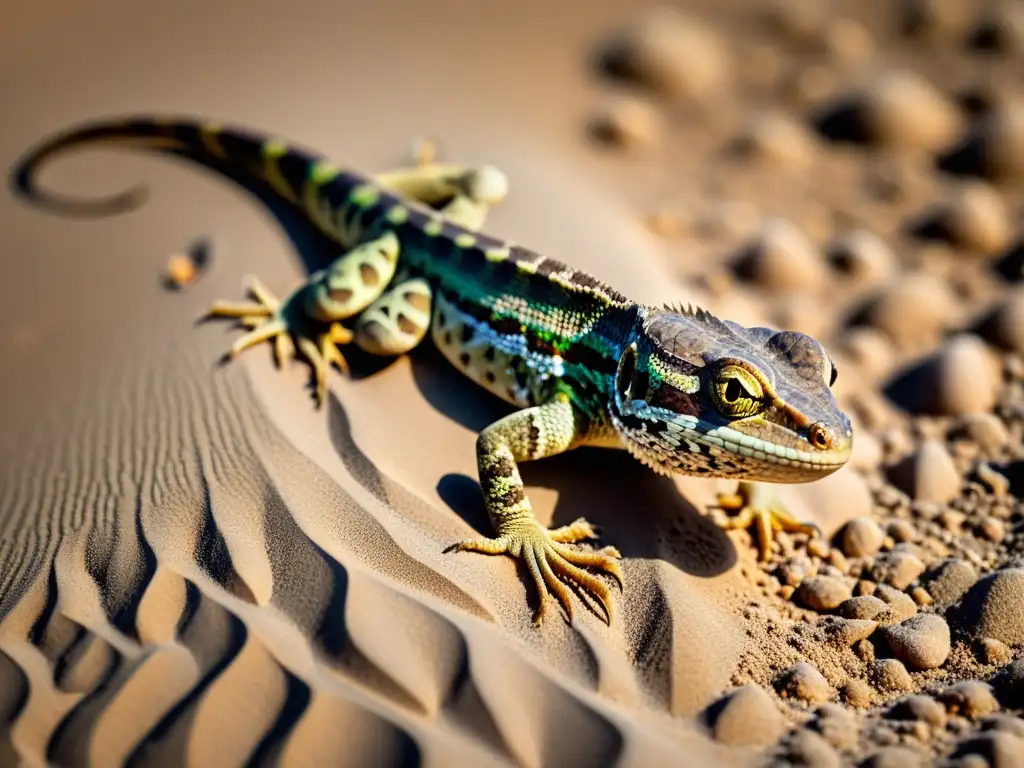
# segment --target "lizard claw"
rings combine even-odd
[[[306,317],[302,304],[302,293],[305,286],[299,288],[283,301],[278,300],[257,278],[251,278],[248,289],[258,303],[249,305],[215,302],[206,316],[236,317],[249,331],[234,342],[224,356],[225,360],[232,360],[247,349],[265,341],[273,341],[275,365],[282,368],[285,359],[294,354],[296,346],[313,368],[318,406],[322,404],[326,395],[326,376],[328,366],[333,365],[344,374],[349,372],[348,364],[336,345],[351,343],[354,334],[336,321],[324,330],[323,325]]]
[[[719,494],[717,506],[726,511],[736,511],[737,515],[727,518],[720,526],[727,530],[755,527],[759,548],[759,560],[764,561],[769,559],[775,533],[782,531],[802,533],[812,536],[821,536],[821,530],[812,523],[804,523],[795,519],[776,498],[774,489],[759,483],[741,482],[737,490],[734,494]]]
[[[522,560],[530,573],[539,597],[539,604],[533,618],[535,624],[540,624],[544,618],[548,594],[553,595],[563,607],[571,623],[573,614],[568,585],[587,597],[596,600],[603,609],[605,622],[610,624],[613,616],[611,593],[607,585],[582,568],[593,567],[613,576],[622,589],[625,583],[618,561],[621,556],[613,546],[595,552],[571,547],[567,544],[593,536],[593,527],[582,518],[569,525],[550,530],[535,522],[522,523],[508,529],[495,538],[465,540],[455,545],[453,549],[488,554],[507,554]]]

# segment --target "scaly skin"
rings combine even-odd
[[[701,310],[640,305],[592,277],[555,260],[478,232],[490,206],[505,196],[505,177],[495,169],[429,164],[366,177],[272,138],[208,123],[144,118],[89,125],[41,146],[20,166],[15,177],[19,191],[36,203],[79,215],[125,211],[139,202],[139,189],[99,201],[65,200],[39,189],[33,180],[38,165],[57,152],[77,145],[120,143],[177,155],[270,187],[340,245],[340,258],[280,302],[256,281],[249,285],[260,305],[215,304],[213,314],[238,317],[253,330],[233,344],[232,353],[273,338],[278,359],[285,357],[289,338],[313,364],[322,400],[327,364],[345,365],[336,345],[352,342],[375,354],[396,355],[415,347],[428,332],[445,357],[464,375],[519,409],[481,431],[477,443],[479,477],[495,537],[460,541],[453,548],[515,557],[523,560],[541,597],[534,621],[542,619],[550,592],[572,617],[568,584],[601,605],[605,620],[612,622],[611,590],[584,568],[593,567],[623,581],[616,549],[586,550],[571,546],[597,533],[585,519],[551,530],[536,520],[517,465],[587,445],[624,448],[655,471],[739,479],[739,493],[721,497],[721,507],[741,511],[726,527],[756,526],[763,558],[767,557],[774,530],[814,531],[815,527],[797,522],[751,482],[803,483],[829,475],[847,462],[853,440],[850,424],[831,394],[836,371],[821,344],[806,335],[738,326]],[[354,331],[340,323],[355,318]]]

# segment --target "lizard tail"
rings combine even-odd
[[[225,130],[216,124],[176,118],[163,119],[148,117],[103,121],[75,128],[48,140],[29,151],[12,171],[11,184],[15,193],[37,206],[64,215],[94,217],[122,214],[137,209],[148,198],[148,189],[143,184],[108,196],[96,198],[65,196],[43,188],[38,181],[41,167],[56,156],[70,149],[91,146],[129,147],[180,156],[216,170],[252,175],[271,184],[279,194],[295,202],[294,187],[281,175],[305,174],[318,159],[266,136],[234,129]]]

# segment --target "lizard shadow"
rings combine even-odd
[[[581,448],[559,456],[520,465],[525,484],[552,489],[558,493],[552,525],[565,525],[582,516],[599,527],[603,544],[615,545],[625,557],[661,559],[691,575],[708,578],[729,570],[739,559],[729,535],[681,494],[670,478],[657,475],[624,451],[598,448]],[[413,379],[424,398],[439,411],[476,432],[510,412],[512,408],[462,376],[454,374],[433,345],[418,350],[412,359]],[[461,517],[483,535],[493,536],[477,480],[461,474],[444,475],[436,486],[440,497]]]

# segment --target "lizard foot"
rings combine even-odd
[[[741,481],[737,490],[734,494],[719,494],[717,506],[726,511],[738,511],[736,515],[729,518],[720,526],[727,530],[755,527],[759,546],[759,560],[768,561],[775,532],[781,531],[804,533],[810,536],[821,536],[820,530],[815,524],[798,522],[785,508],[777,498],[774,488],[764,484]]]
[[[278,299],[256,278],[250,278],[248,289],[258,303],[249,305],[215,302],[209,311],[207,316],[236,317],[250,330],[234,342],[224,357],[233,359],[247,349],[267,340],[273,340],[275,364],[280,368],[285,358],[293,354],[295,345],[313,367],[318,404],[323,404],[326,392],[326,377],[328,366],[334,364],[343,374],[348,372],[348,364],[336,345],[351,343],[354,333],[337,322],[326,325],[307,317],[303,306],[305,286],[299,288],[282,301]]]
[[[596,551],[588,551],[569,547],[568,543],[593,537],[595,528],[582,518],[572,524],[554,529],[548,529],[533,521],[521,523],[508,529],[495,538],[465,540],[454,545],[453,549],[488,554],[506,554],[522,559],[530,573],[539,596],[539,604],[533,618],[535,624],[540,624],[544,617],[548,594],[552,594],[563,607],[571,623],[573,614],[568,585],[601,604],[606,622],[610,625],[612,618],[611,592],[607,585],[582,568],[593,567],[613,576],[622,588],[624,584],[623,575],[617,560],[622,555],[612,546]]]

